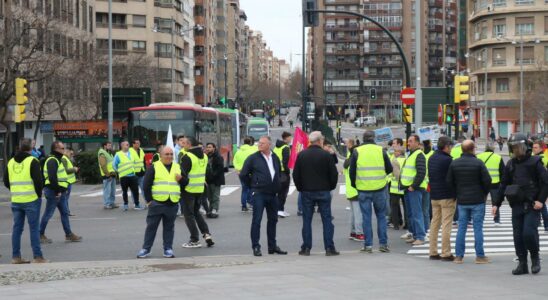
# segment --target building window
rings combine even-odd
[[[136,52],[145,52],[146,50],[146,41],[133,41],[132,44],[132,50]]]
[[[535,0],[515,0],[515,4],[518,5],[530,5],[534,4]]]
[[[507,93],[510,91],[509,86],[509,79],[507,78],[497,78],[496,81],[496,92],[499,93]]]
[[[133,27],[146,27],[146,16],[144,15],[133,15]]]
[[[171,44],[163,43],[155,43],[155,57],[160,57],[167,58],[171,57]]]
[[[492,62],[493,66],[505,66],[506,64],[506,48],[494,48],[493,51],[493,55]]]
[[[501,36],[506,36],[506,19],[502,18],[504,19],[497,19],[493,20],[493,35],[494,37]]]
[[[545,60],[544,58],[545,63],[548,63],[548,46],[545,46],[544,50],[545,54],[544,52]]]
[[[171,19],[159,18],[154,18],[154,23],[155,29],[156,27],[159,32],[171,32],[172,25],[172,21]]]
[[[525,47],[524,45],[523,50],[523,57],[521,57],[521,48],[519,47],[515,47],[515,52],[516,64],[519,65],[521,60],[522,65],[523,64],[533,64],[535,60],[534,57],[534,48],[533,46],[529,46]]]
[[[112,40],[112,44],[113,54],[117,55],[115,54],[123,55],[127,54],[127,41],[125,40]],[[107,51],[108,51],[108,39],[97,39],[97,49],[102,52]],[[87,49],[87,45],[83,45],[83,50],[86,52]],[[86,58],[86,53],[82,55]]]
[[[516,35],[521,35],[519,34],[528,35],[534,34],[534,17],[517,17],[516,19],[515,17],[516,28],[515,33],[516,31]]]
[[[545,16],[544,21],[545,22],[544,26],[544,30],[545,34],[548,34],[548,16]]]
[[[494,7],[505,7],[506,5],[506,0],[493,0],[493,3]]]

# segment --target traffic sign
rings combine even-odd
[[[415,89],[411,88],[404,88],[401,93],[401,101],[406,105],[413,105],[415,101]]]

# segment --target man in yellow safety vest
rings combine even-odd
[[[495,146],[491,141],[486,144],[485,152],[477,155],[477,158],[481,160],[485,165],[491,178],[490,196],[492,200],[499,198],[498,192],[500,185],[501,177],[504,171],[505,166],[504,162],[502,158],[499,154],[495,153]],[[500,226],[500,211],[497,210],[493,220],[495,226]]]
[[[98,156],[98,163],[103,183],[103,204],[105,209],[109,209],[118,208],[119,206],[115,204],[116,178],[116,173],[114,170],[112,163],[114,158],[111,153],[112,149],[112,143],[106,141],[103,142],[101,147],[98,151],[97,158]]]

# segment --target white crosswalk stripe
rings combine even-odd
[[[241,187],[235,186],[223,186],[221,190],[221,196],[227,196],[229,195],[240,188]]]
[[[513,236],[511,218],[511,209],[507,206],[501,206],[501,226],[495,226],[493,222],[493,217],[490,210],[486,209],[483,229],[484,241],[484,252],[488,255],[491,253],[506,253],[511,254],[515,252],[513,240]],[[469,227],[467,231],[465,242],[465,255],[475,254],[473,228]],[[419,256],[429,256],[429,243],[426,244],[418,246],[414,246],[408,250],[407,254]],[[548,234],[544,234],[544,227],[539,227],[540,247],[540,251],[548,251]],[[453,254],[455,251],[455,244],[457,232],[457,228],[453,226],[451,233],[451,247]],[[441,252],[441,229],[438,238],[438,251]]]

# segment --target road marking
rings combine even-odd
[[[104,194],[103,190],[95,192],[94,192],[87,194],[75,194],[81,197],[96,197]],[[121,189],[119,188],[117,188],[116,191],[117,192],[121,191]]]
[[[296,187],[294,186],[290,186],[288,192],[288,196],[292,195],[292,194],[296,189]]]
[[[340,185],[339,190],[339,194],[341,195],[345,195],[346,193],[346,185]]]
[[[229,195],[240,188],[239,186],[226,186],[221,189],[221,196],[227,196]]]

